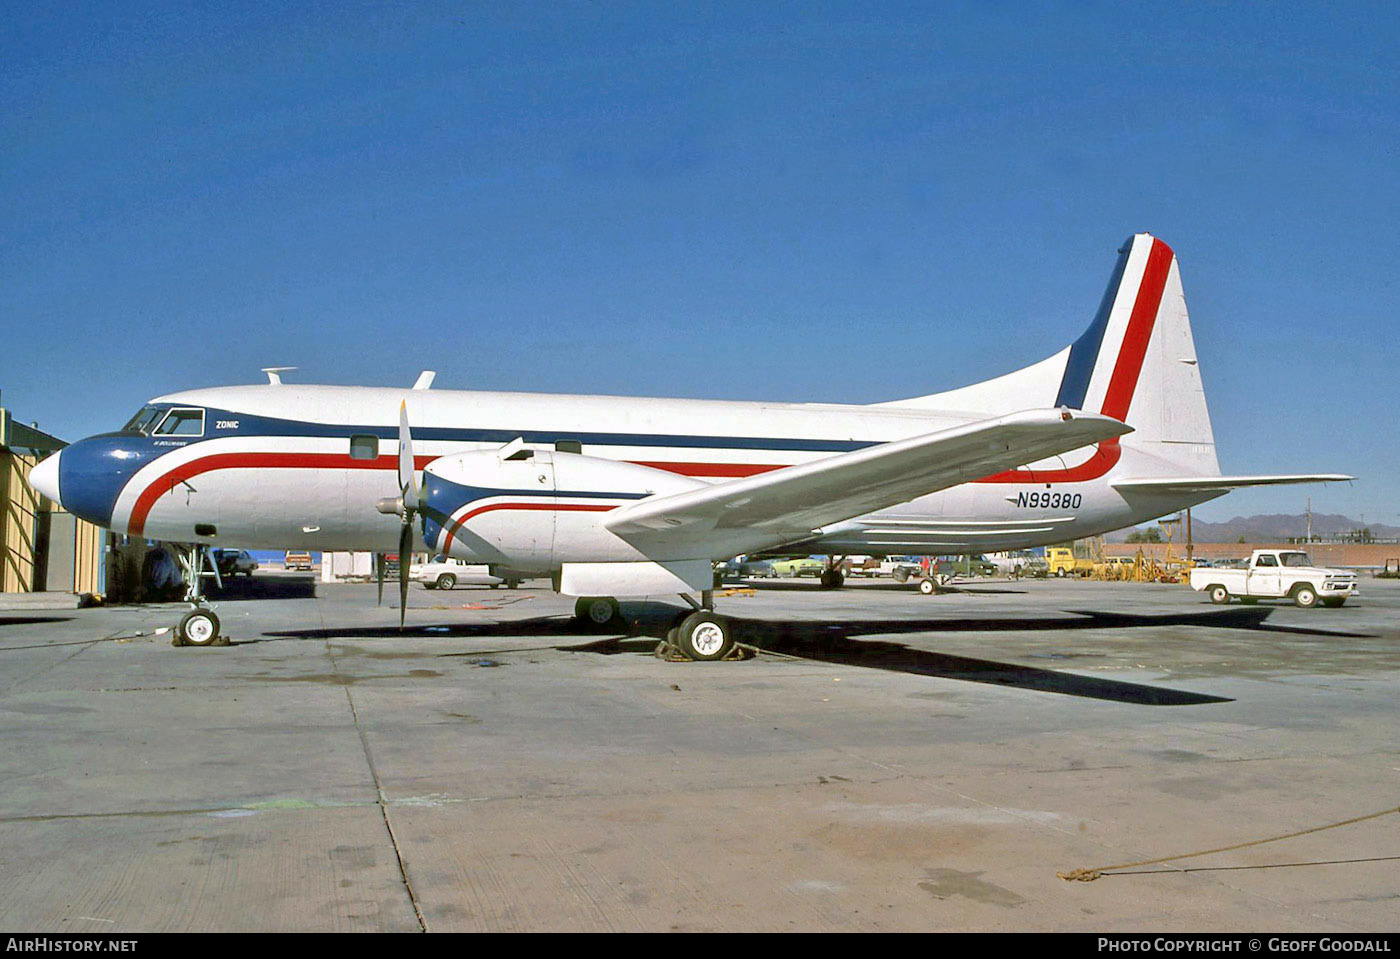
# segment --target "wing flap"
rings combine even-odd
[[[1109,417],[1055,409],[1029,411],[984,420],[712,486],[644,500],[613,513],[604,525],[630,541],[644,540],[651,548],[701,547],[707,541],[782,542],[809,535],[816,528],[893,505],[995,473],[1126,434],[1131,428]],[[727,531],[745,531],[741,537],[716,535]]]

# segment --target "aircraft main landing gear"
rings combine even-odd
[[[689,594],[679,594],[694,610],[684,614],[668,632],[665,641],[658,646],[657,655],[667,659],[709,662],[744,657],[735,644],[730,623],[727,618],[714,612],[712,593],[707,591],[701,594],[701,602],[697,603]]]

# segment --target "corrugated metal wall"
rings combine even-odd
[[[44,548],[50,545],[35,540],[42,525],[39,514],[41,510],[58,514],[63,512],[37,494],[27,483],[27,477],[38,458],[0,447],[0,555],[0,592],[30,592],[37,584],[46,585],[47,575],[36,576],[35,560],[48,554],[65,565],[62,570],[50,569],[53,581],[77,593],[102,593],[104,589],[104,558],[107,542],[107,531],[82,520],[48,525],[58,535],[72,536],[72,543],[63,542],[61,549]]]
[[[27,592],[32,590],[34,582],[34,570],[36,518],[39,496],[26,484],[26,477],[37,459],[0,448],[0,537],[3,541],[3,570],[0,576],[0,592]]]

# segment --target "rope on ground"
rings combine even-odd
[[[1062,880],[1087,882],[1095,880],[1106,873],[1225,852],[1293,838],[1379,818],[1387,815],[1400,813],[1400,807],[1391,807],[1381,811],[1290,833],[1212,849],[1090,869],[1081,869],[1057,873]]]

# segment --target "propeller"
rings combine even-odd
[[[398,471],[399,498],[379,500],[378,507],[381,512],[398,514],[401,519],[399,542],[399,572],[400,628],[404,627],[408,592],[414,516],[422,507],[422,494],[416,476],[411,433],[405,401],[401,403],[399,430]],[[380,586],[380,597],[382,602],[383,570],[382,557],[376,556],[378,570],[377,575]]]

